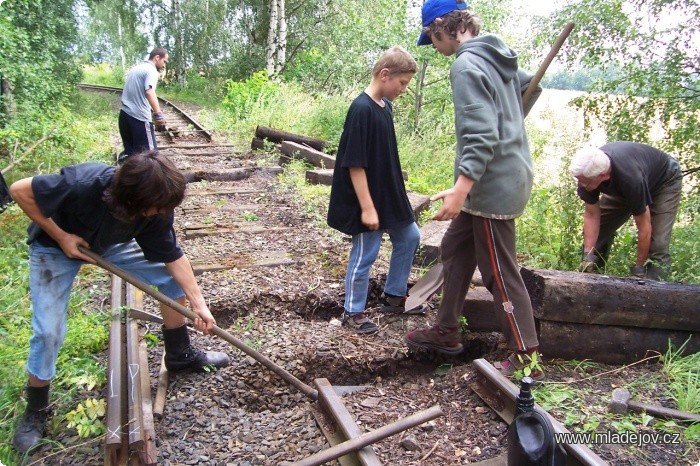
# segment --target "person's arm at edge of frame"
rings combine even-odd
[[[193,310],[198,316],[194,322],[195,328],[205,333],[210,333],[216,323],[214,318],[210,311],[192,270],[192,266],[185,254],[174,261],[165,263],[166,268],[178,284],[183,290]]]
[[[349,170],[350,178],[361,208],[361,223],[371,230],[377,230],[379,227],[379,220],[377,212],[370,194],[365,169],[360,167],[351,167]]]
[[[591,252],[594,248],[599,235],[600,225],[600,216],[601,212],[599,203],[591,204],[586,203],[585,206],[583,222],[583,242],[584,254]]]
[[[652,231],[650,210],[647,205],[645,211],[639,215],[633,217],[638,231],[637,244],[637,249],[636,266],[644,266],[648,258],[649,251],[651,244]]]
[[[474,184],[474,180],[462,174],[460,174],[455,184],[452,188],[442,191],[432,196],[430,200],[435,201],[442,198],[443,203],[439,210],[433,218],[435,220],[441,221],[454,219],[458,216]]]
[[[44,216],[36,202],[32,188],[32,178],[28,177],[17,181],[11,185],[10,190],[12,196],[15,201],[30,219],[40,228],[57,242],[66,256],[72,259],[82,260],[89,263],[95,263],[92,259],[79,251],[78,246],[82,246],[89,248],[88,242],[81,237],[67,232],[61,228],[50,218]]]

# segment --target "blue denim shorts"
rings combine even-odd
[[[68,258],[60,248],[44,246],[33,242],[29,248],[29,281],[33,313],[31,322],[33,331],[27,363],[27,372],[41,380],[50,380],[55,376],[58,353],[66,334],[68,305],[74,279],[85,262]],[[106,250],[101,256],[150,285],[157,287],[159,291],[174,300],[182,298],[185,294],[169,273],[164,263],[147,261],[137,243],[132,241],[115,245]]]

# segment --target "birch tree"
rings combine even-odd
[[[285,0],[270,0],[269,11],[269,23],[266,52],[266,69],[269,76],[273,76],[279,73],[284,67],[286,63],[287,27],[285,7]]]

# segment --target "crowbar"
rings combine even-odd
[[[196,314],[184,306],[151,287],[146,283],[90,250],[83,246],[79,246],[79,251],[91,258],[99,266],[124,280],[173,310],[193,321],[197,318]],[[211,332],[228,342],[266,367],[314,401],[318,400],[318,391],[298,379],[292,374],[276,364],[271,360],[248,346],[242,341],[214,324]]]

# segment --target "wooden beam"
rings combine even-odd
[[[289,132],[263,126],[256,126],[255,138],[266,139],[276,143],[281,143],[284,141],[291,141],[308,146],[320,151],[323,151],[326,144],[326,141]]]
[[[308,147],[292,141],[282,141],[280,151],[285,155],[289,157],[303,159],[317,167],[327,169],[333,169],[335,166],[335,158],[311,147]]]
[[[533,303],[535,317],[544,320],[561,322],[674,330],[689,332],[700,332],[700,312],[698,305],[700,298],[700,286],[671,283],[582,273],[551,270],[538,270],[522,268],[521,273]]]
[[[645,357],[666,353],[670,344],[675,348],[680,348],[687,339],[688,341],[683,354],[692,354],[700,351],[700,338],[689,332],[659,329],[605,325],[593,325],[539,320],[539,348],[545,358],[576,359],[580,360],[587,359],[602,363],[616,365],[633,363]]]

